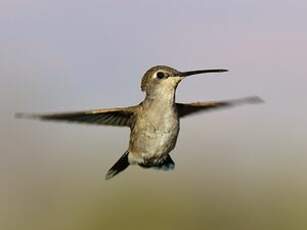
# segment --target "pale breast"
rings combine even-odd
[[[170,109],[166,110],[165,108],[162,113],[160,109],[156,111],[152,110],[148,113],[144,112],[141,116],[137,117],[135,124],[131,132],[129,147],[129,151],[136,155],[140,155],[140,157],[150,157],[157,156],[168,153],[175,147],[176,142],[179,130],[179,121],[177,115],[174,110]]]

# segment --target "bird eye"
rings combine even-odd
[[[166,75],[162,72],[157,72],[156,76],[157,76],[158,79],[163,79],[165,76]]]

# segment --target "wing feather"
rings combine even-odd
[[[224,101],[217,101],[205,102],[185,103],[176,103],[177,110],[179,117],[184,117],[195,113],[213,110],[218,109],[231,107],[239,105],[247,104],[251,104],[262,103],[263,101],[261,98],[254,96],[250,97],[243,98]]]
[[[105,109],[100,109],[84,111],[76,112],[59,113],[45,114],[28,114],[20,113],[16,114],[16,118],[25,118],[45,120],[56,121],[61,121],[74,122],[92,124],[100,125],[121,126],[130,126],[134,116],[137,106],[132,106],[130,107],[121,108]]]

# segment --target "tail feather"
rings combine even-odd
[[[121,157],[108,171],[105,177],[106,180],[110,179],[122,171],[126,169],[129,165],[128,155],[129,153],[127,150]]]

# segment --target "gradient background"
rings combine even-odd
[[[307,4],[305,0],[287,0],[258,1],[254,0],[194,1],[112,1],[44,0],[1,0],[0,5],[0,139],[0,205],[0,228],[12,230],[67,229],[233,229],[306,229],[307,223],[307,115],[307,65]],[[170,173],[131,167],[124,173],[109,181],[104,180],[105,173],[127,148],[129,130],[124,128],[100,127],[13,119],[14,112],[41,112],[68,111],[136,104],[144,97],[140,89],[140,80],[146,69],[157,64],[166,64],[181,70],[190,70],[202,68],[230,68],[230,73],[186,79],[178,88],[177,100],[185,102],[214,99],[220,100],[253,95],[261,96],[267,103],[257,106],[248,106],[204,114],[184,119],[181,124],[181,131],[177,146],[172,155],[176,163],[176,169]]]

